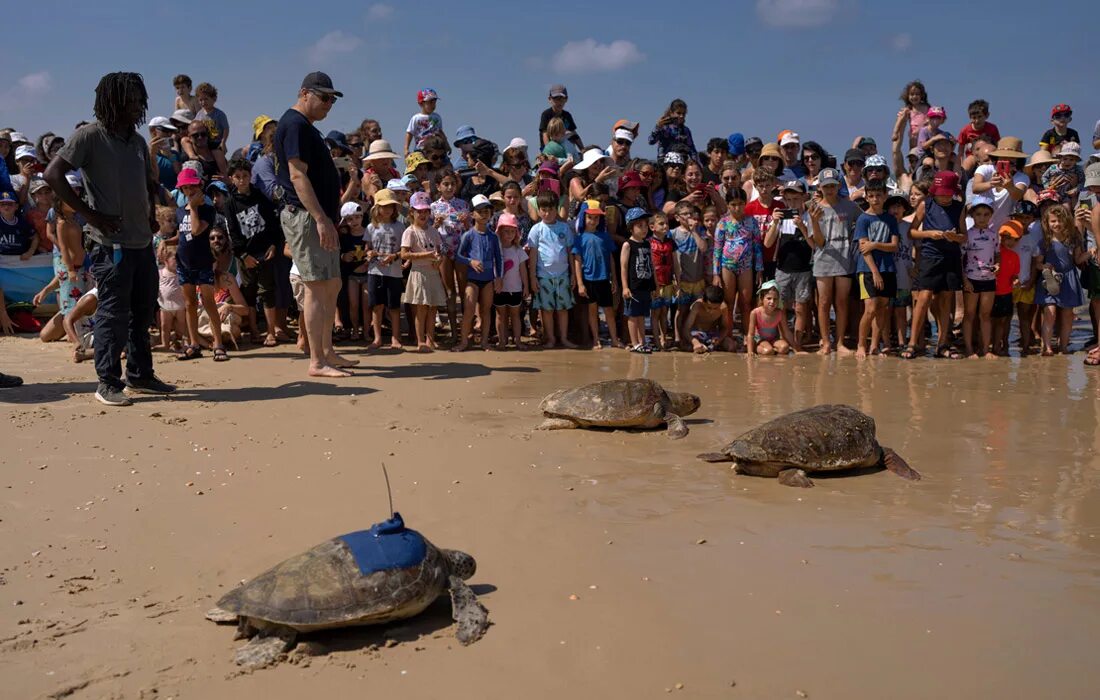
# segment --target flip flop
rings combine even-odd
[[[916,350],[913,346],[909,346],[904,349],[899,355],[901,359],[910,360],[916,358],[917,354]]]
[[[274,337],[269,336],[264,339],[263,343],[263,347],[267,347],[269,348],[278,346],[278,340]]]
[[[653,350],[649,346],[645,345],[634,345],[630,350],[630,352],[640,354],[652,354]]]
[[[1094,348],[1093,350],[1089,352],[1084,361],[1084,365],[1093,367],[1100,366],[1100,350]]]
[[[963,356],[953,348],[945,346],[936,350],[935,354],[935,358],[940,359],[949,359],[956,360],[961,358]]]

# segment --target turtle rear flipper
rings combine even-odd
[[[252,669],[262,668],[277,662],[280,656],[294,646],[296,635],[294,631],[288,628],[280,628],[265,631],[255,636],[245,645],[237,649],[235,656],[235,662],[239,665]]]
[[[487,609],[478,600],[476,595],[468,585],[457,576],[451,575],[449,579],[449,587],[452,605],[452,615],[458,627],[456,637],[461,644],[468,645],[479,640],[483,636],[489,625]]]
[[[804,470],[796,468],[782,469],[778,475],[777,479],[780,484],[787,486],[806,488],[813,487],[813,482],[808,477]]]
[[[724,453],[716,452],[711,452],[707,453],[702,453],[697,455],[697,458],[705,462],[713,463],[726,462],[732,462],[734,461],[733,457]]]
[[[536,427],[537,430],[553,430],[574,429],[578,427],[577,423],[568,419],[560,418],[546,418],[541,424]]]
[[[680,439],[684,437],[688,434],[689,430],[683,419],[670,412],[665,414],[663,418],[667,426],[667,436],[671,439]]]
[[[902,478],[909,480],[917,481],[922,478],[920,474],[909,466],[906,461],[890,448],[883,448],[882,464],[885,468]]]

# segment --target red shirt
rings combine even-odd
[[[673,273],[673,256],[677,247],[670,236],[666,235],[665,239],[661,240],[651,236],[649,240],[651,251],[651,256],[654,273],[655,282],[658,287],[666,286],[672,283]]]
[[[980,131],[973,128],[973,124],[969,123],[960,130],[958,137],[959,142],[965,145],[965,153],[970,153],[972,143],[982,134],[987,135],[995,145],[1001,139],[998,128],[993,124],[987,121]]]
[[[765,205],[761,199],[756,199],[745,205],[745,213],[754,217],[763,236],[769,227],[772,213],[777,205],[776,200],[772,200],[769,204]],[[765,262],[774,262],[777,245],[769,247],[765,246],[763,258]]]
[[[1000,251],[1000,266],[997,273],[995,295],[1006,295],[1011,294],[1013,290],[1012,283],[1013,278],[1019,276],[1020,270],[1020,260],[1019,256],[1015,251],[1003,246]]]

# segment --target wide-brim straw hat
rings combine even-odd
[[[1007,159],[1015,159],[1026,158],[1029,156],[1021,150],[1023,143],[1021,139],[1013,137],[1004,137],[998,141],[996,150],[990,153],[990,158]]]
[[[1054,163],[1058,160],[1048,151],[1041,149],[1031,155],[1023,169],[1030,179],[1032,176],[1032,172],[1035,166],[1048,163]]]

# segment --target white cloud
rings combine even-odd
[[[20,78],[8,89],[0,94],[0,110],[11,110],[26,106],[49,94],[53,88],[53,80],[49,71],[41,71],[34,73],[28,74]]]
[[[840,0],[757,0],[756,11],[759,18],[765,23],[774,27],[787,28],[805,28],[819,26],[829,23],[836,15],[840,7]]]
[[[366,14],[366,19],[374,21],[383,21],[389,19],[394,14],[394,7],[385,3],[375,3],[369,7]]]
[[[644,60],[645,56],[634,43],[626,40],[616,40],[608,44],[599,44],[593,39],[589,38],[581,41],[570,41],[555,53],[551,62],[554,70],[560,73],[615,71]]]
[[[907,51],[913,46],[913,39],[910,33],[900,33],[890,37],[890,46],[895,52],[902,53]]]
[[[306,56],[310,64],[317,65],[327,64],[339,56],[356,50],[362,43],[362,39],[358,37],[339,30],[335,30],[325,35],[307,49]]]

